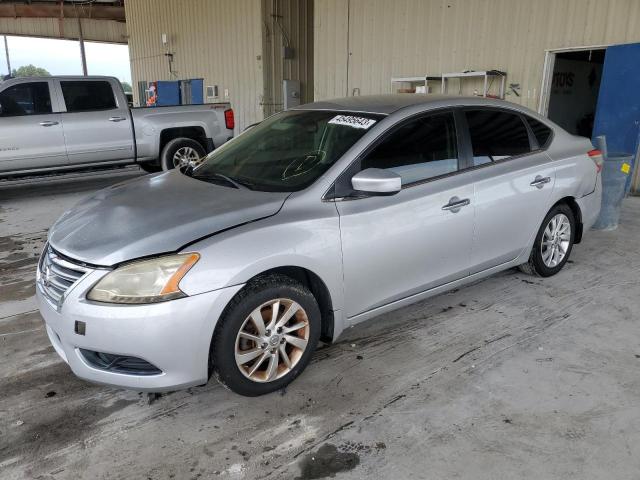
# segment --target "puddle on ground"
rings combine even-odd
[[[295,480],[307,480],[329,478],[335,477],[337,473],[353,470],[360,462],[360,458],[358,454],[350,451],[342,452],[333,444],[324,444],[315,452],[310,453],[300,459],[299,464],[301,471],[300,476]]]

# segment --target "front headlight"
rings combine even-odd
[[[160,302],[186,296],[178,287],[180,281],[189,270],[199,259],[199,253],[189,253],[165,256],[153,259],[138,261],[124,265],[107,274],[91,289],[87,295],[88,300],[111,303],[130,304],[142,304]]]

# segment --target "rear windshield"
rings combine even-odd
[[[328,169],[382,117],[378,115],[329,111],[287,111],[270,117],[211,153],[193,173],[193,177],[204,179],[218,175],[223,175],[253,190],[268,191],[298,191],[310,185]]]

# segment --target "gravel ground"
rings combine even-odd
[[[194,479],[201,478],[312,479],[334,477],[339,479],[516,478],[555,479],[639,479],[640,465],[640,290],[639,279],[640,197],[625,200],[621,228],[612,232],[591,232],[573,251],[571,261],[559,275],[545,280],[510,271],[365,323],[348,331],[339,343],[319,349],[307,371],[285,391],[258,398],[242,398],[211,382],[205,386],[155,397],[96,385],[76,379],[50,346],[33,298],[35,264],[49,226],[65,209],[97,189],[141,173],[130,169],[111,173],[64,176],[54,179],[0,186],[0,475],[1,479]]]

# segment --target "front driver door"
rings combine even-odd
[[[19,83],[8,87],[0,92],[0,173],[6,173],[14,171],[64,166],[68,163],[62,126],[61,115],[54,112],[51,91],[52,81],[44,79],[38,81]]]
[[[468,175],[459,174],[458,146],[459,142],[453,114],[448,111],[413,117],[394,128],[360,160],[359,169],[380,168],[392,170],[402,177],[403,189],[393,196],[376,196],[347,198],[336,203],[339,214],[343,257],[345,304],[347,316],[352,319],[360,314],[469,275],[469,261],[473,229],[473,185],[468,182]]]

